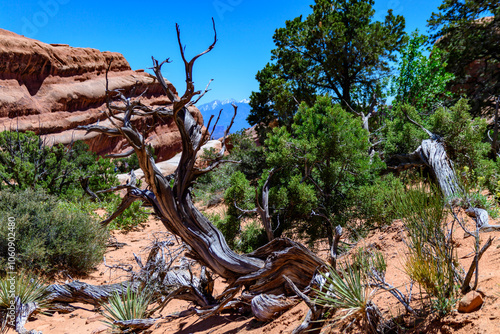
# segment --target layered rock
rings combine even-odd
[[[113,52],[104,52],[89,48],[77,48],[59,44],[47,44],[0,29],[0,130],[8,130],[33,131],[44,136],[49,144],[66,143],[80,139],[86,141],[94,152],[101,154],[117,153],[126,150],[126,142],[119,138],[110,138],[96,133],[88,134],[81,130],[76,130],[77,126],[93,124],[100,121],[102,126],[109,122],[103,112],[106,101],[106,71],[109,65],[108,84],[110,90],[120,89],[125,96],[137,96],[146,91],[141,100],[146,105],[162,105],[170,103],[154,76],[146,73],[142,70],[133,71],[123,55]],[[174,156],[181,148],[180,137],[172,120],[149,119],[134,120],[137,127],[143,129],[155,129],[148,136],[148,141],[154,148],[159,160],[165,160]],[[199,122],[203,122],[200,112],[194,106],[190,111]],[[152,128],[153,122],[162,124]],[[171,86],[171,90],[175,92],[175,88]]]

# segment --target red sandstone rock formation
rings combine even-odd
[[[47,44],[0,29],[0,131],[15,129],[22,131],[29,130],[46,136],[48,143],[58,143],[69,144],[72,140],[83,139],[90,145],[91,149],[99,154],[119,153],[126,149],[124,140],[106,137],[95,133],[87,135],[81,130],[75,130],[76,126],[92,124],[102,120],[104,126],[108,122],[102,111],[105,107],[106,98],[105,89],[106,85],[105,74],[108,64],[112,60],[109,76],[109,89],[121,89],[125,96],[138,95],[147,89],[142,101],[146,104],[153,105],[169,103],[156,79],[142,70],[133,71],[122,54],[111,52],[104,52],[89,48],[76,48],[60,44]],[[173,157],[181,148],[180,137],[172,121],[168,121],[148,136],[148,142],[153,146],[160,161]],[[194,106],[190,111],[199,122],[203,122],[201,114]],[[146,123],[159,122],[150,118]],[[141,129],[148,124],[137,124]]]

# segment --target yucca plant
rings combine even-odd
[[[103,315],[108,320],[102,321],[108,326],[114,329],[123,329],[116,325],[114,321],[122,321],[138,319],[144,319],[148,317],[148,313],[147,309],[152,300],[152,296],[147,289],[139,289],[135,290],[129,286],[120,294],[119,292],[115,291],[112,296],[108,299],[108,303],[101,304],[104,310]]]
[[[334,320],[352,320],[352,322],[358,322],[364,328],[367,333],[376,333],[376,329],[380,319],[381,315],[378,309],[372,300],[375,291],[368,288],[365,279],[366,275],[359,268],[355,268],[348,263],[337,272],[334,268],[330,267],[327,273],[322,274],[327,279],[322,289],[316,290],[317,294],[315,303],[324,307],[337,310],[339,314]]]
[[[19,297],[22,304],[33,302],[36,302],[40,308],[47,306],[47,297],[49,293],[47,289],[47,285],[44,279],[32,274],[24,272],[18,272],[15,276],[7,275],[0,280],[0,309],[6,309],[10,306],[10,302],[12,298],[12,291],[14,292],[14,297]],[[12,283],[14,285],[14,289],[12,290]]]
[[[7,311],[13,301],[14,298],[19,297],[22,304],[36,302],[39,308],[44,308],[48,306],[47,298],[49,294],[46,283],[43,279],[35,275],[21,271],[13,275],[7,275],[0,279],[0,334],[6,333],[9,329],[7,325],[8,320],[7,316]]]

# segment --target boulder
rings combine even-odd
[[[48,44],[0,29],[0,131],[7,130],[32,131],[43,136],[48,144],[68,144],[73,140],[81,139],[88,143],[92,150],[101,155],[122,152],[127,149],[125,140],[118,138],[110,138],[100,134],[87,134],[81,130],[75,130],[79,126],[97,123],[110,125],[103,111],[106,104],[106,71],[109,66],[108,79],[109,90],[119,89],[126,97],[135,97],[145,92],[141,99],[144,104],[152,106],[170,103],[155,77],[141,70],[133,71],[123,55],[115,52],[102,52],[96,49],[71,47],[63,44]],[[153,146],[159,161],[171,158],[181,150],[180,136],[173,121],[169,119],[161,120],[150,118],[133,119],[134,124],[140,129],[149,129],[147,142]],[[190,112],[200,124],[204,124],[201,114],[196,107],[190,107]],[[175,88],[167,81],[172,91],[176,93]],[[153,123],[160,124],[152,128]]]
[[[478,292],[473,290],[468,293],[464,296],[462,298],[459,302],[458,307],[458,311],[462,313],[469,313],[475,311],[479,309],[483,303],[483,298],[482,294]]]

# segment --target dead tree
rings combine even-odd
[[[156,214],[160,218],[166,229],[182,239],[190,247],[188,255],[210,269],[229,283],[227,290],[219,297],[218,304],[211,312],[217,312],[233,300],[235,295],[244,287],[246,297],[250,300],[259,294],[290,295],[295,294],[285,283],[283,276],[287,276],[299,289],[307,288],[317,268],[325,263],[303,246],[289,239],[276,239],[252,253],[245,255],[237,254],[229,248],[221,232],[194,206],[191,191],[193,184],[198,177],[210,172],[226,161],[224,157],[225,145],[208,166],[202,168],[195,165],[197,153],[210,137],[209,129],[212,117],[205,129],[191,116],[190,109],[208,90],[199,91],[195,90],[193,79],[193,67],[196,60],[213,49],[217,39],[214,25],[214,41],[206,50],[187,61],[181,41],[178,24],[176,28],[181,56],[185,67],[186,87],[182,96],[178,96],[167,83],[161,73],[162,66],[170,60],[159,62],[153,58],[153,70],[157,79],[171,103],[160,107],[150,107],[141,103],[140,99],[133,100],[124,96],[118,91],[108,92],[115,100],[109,99],[105,112],[113,127],[105,127],[97,125],[84,127],[88,132],[97,132],[111,136],[123,136],[138,157],[140,167],[144,173],[144,179],[148,186],[148,190],[141,190],[130,183],[125,200],[131,203],[130,198],[142,200],[151,204]],[[172,117],[180,133],[182,141],[182,153],[177,169],[173,174],[164,176],[156,166],[153,158],[147,149],[145,138],[134,126],[130,120],[154,115],[158,119]]]

